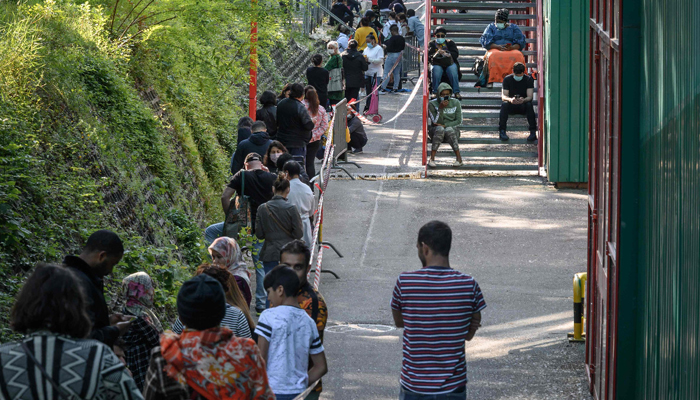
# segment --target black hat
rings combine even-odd
[[[205,274],[201,274],[185,282],[182,286],[177,297],[177,308],[179,317],[181,321],[186,327],[197,330],[204,330],[218,326],[224,318],[226,310],[226,303],[224,291],[220,283],[215,279]]]

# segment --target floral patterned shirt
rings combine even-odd
[[[309,110],[309,106],[308,102],[304,99],[303,103],[309,113],[309,115],[314,123],[314,127],[312,131],[312,138],[309,142],[314,142],[320,140],[323,134],[327,131],[329,126],[329,122],[328,115],[325,109],[321,106],[319,106],[317,115],[313,116]]]

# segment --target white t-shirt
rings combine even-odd
[[[376,74],[378,78],[382,78],[383,70],[382,66],[384,59],[384,54],[383,49],[380,45],[376,45],[371,49],[368,47],[363,50],[363,55],[367,56],[369,64],[368,70],[365,71],[365,75],[370,77]]]
[[[260,315],[255,332],[269,341],[267,364],[267,372],[270,386],[275,394],[297,394],[303,392],[308,386],[308,365],[309,355],[323,353],[324,349],[315,323],[304,310],[297,307],[283,305],[267,309]]]

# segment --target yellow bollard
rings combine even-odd
[[[587,278],[587,273],[579,273],[574,275],[573,281],[574,305],[574,332],[568,334],[569,341],[574,342],[585,342],[585,333],[583,332],[584,318],[583,309],[585,297],[585,293]]]

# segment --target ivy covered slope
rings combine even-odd
[[[9,339],[7,316],[14,297],[27,271],[38,262],[59,262],[66,253],[76,252],[90,233],[101,228],[117,231],[126,242],[126,255],[116,270],[115,279],[141,269],[151,274],[158,283],[157,302],[171,311],[179,285],[205,256],[202,227],[221,218],[218,198],[228,176],[228,159],[235,148],[237,119],[245,115],[247,58],[252,10],[249,1],[190,0],[84,3],[51,0],[16,4],[0,3],[0,223],[0,342]],[[260,37],[264,45],[280,41],[279,1],[259,2]]]

